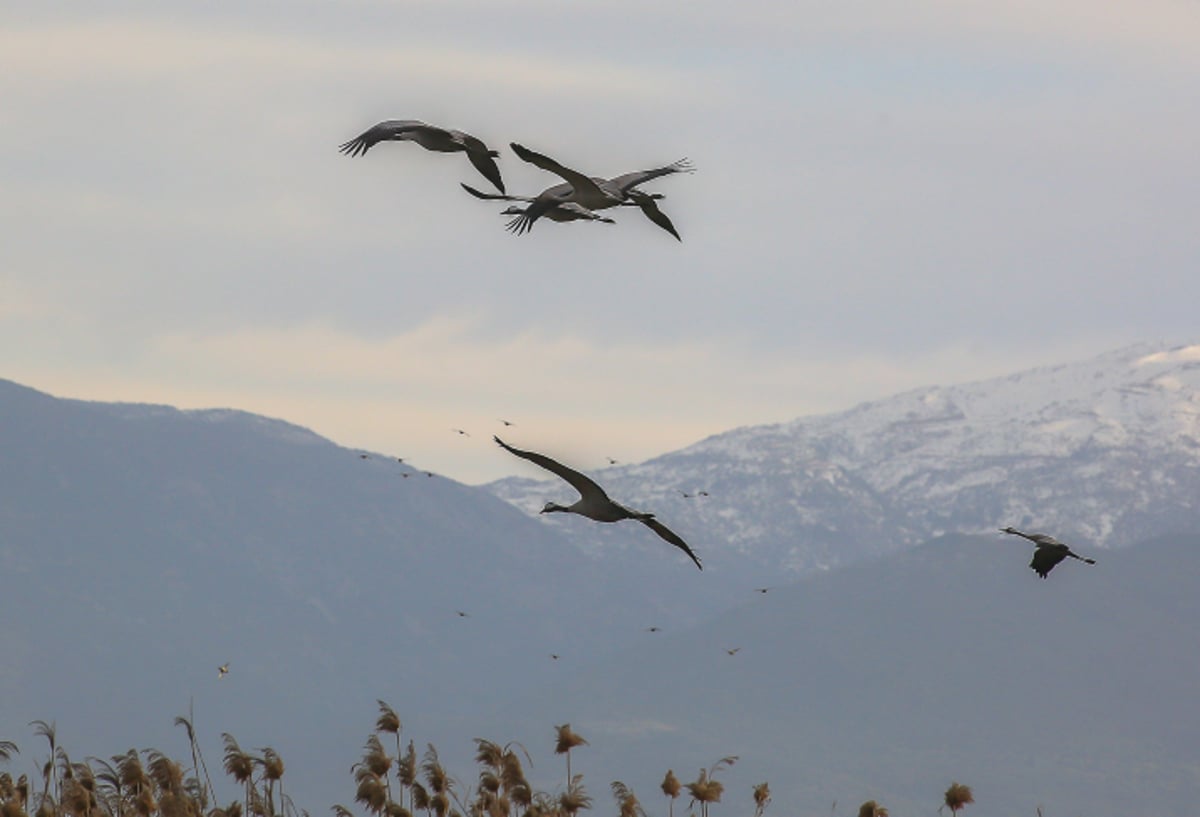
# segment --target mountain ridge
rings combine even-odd
[[[1193,497],[1200,494],[1200,345],[1137,344],[1072,364],[1049,366],[960,385],[921,387],[835,413],[731,430],[639,464],[601,469],[597,472],[614,497],[633,496],[665,517],[687,503],[691,514],[680,533],[717,542],[718,559],[750,558],[796,573],[832,567],[950,532],[983,532],[1012,523],[1054,530],[1060,538],[1099,548],[1194,528],[1200,519]],[[510,477],[484,486],[528,513],[539,509],[549,483]],[[618,547],[602,530],[579,531],[581,546],[589,549]],[[709,496],[682,498],[703,488]],[[543,519],[544,524],[563,526],[564,520]]]

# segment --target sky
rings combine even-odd
[[[63,397],[238,408],[299,423],[345,446],[392,454],[470,484],[528,470],[489,441],[496,431],[584,467],[649,458],[727,429],[834,411],[917,386],[961,382],[1089,356],[1136,341],[1195,342],[1200,288],[1200,94],[1200,3],[1170,0],[1102,6],[1077,0],[774,2],[531,0],[44,3],[0,1],[0,376]],[[592,175],[611,176],[688,157],[698,170],[648,183],[683,236],[681,244],[633,210],[616,213],[617,225],[538,223],[528,236],[509,235],[499,204],[469,198],[458,183],[488,187],[461,154],[434,154],[408,143],[382,144],[353,160],[336,147],[378,120],[414,118],[471,132],[495,149],[509,192],[532,195],[560,180],[518,159],[507,146],[515,140]]]

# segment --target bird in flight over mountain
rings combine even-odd
[[[1052,569],[1066,558],[1070,557],[1088,564],[1095,564],[1095,560],[1090,558],[1082,557],[1075,553],[1065,544],[1051,536],[1039,533],[1031,534],[1024,533],[1012,527],[1005,527],[1001,532],[1022,537],[1036,544],[1035,551],[1029,566],[1044,580]]]
[[[550,502],[546,504],[540,513],[557,512],[575,513],[600,522],[615,522],[626,519],[635,519],[653,530],[658,536],[685,552],[698,568],[702,569],[700,561],[684,540],[657,520],[652,513],[636,511],[614,502],[599,485],[586,476],[542,454],[515,448],[505,443],[497,435],[493,439],[503,448],[513,454],[552,472],[567,482],[579,492],[581,498],[569,507]]]
[[[230,663],[226,662],[218,667],[218,679],[222,679],[228,675]]]
[[[459,130],[439,128],[417,120],[387,120],[378,123],[340,146],[340,152],[352,157],[363,155],[373,146],[382,141],[413,141],[428,150],[436,152],[465,152],[472,165],[499,190],[503,193],[505,189],[495,158],[499,156],[498,152],[490,149],[478,138]]]
[[[726,649],[726,651],[729,656],[733,656],[737,654],[741,649],[740,647],[736,647],[738,648]]]

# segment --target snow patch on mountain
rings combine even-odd
[[[749,558],[764,566],[799,572],[838,565],[910,545],[947,532],[992,532],[1005,525],[1031,526],[1085,546],[1108,546],[1200,526],[1200,345],[1138,344],[1081,362],[1034,369],[999,378],[957,385],[923,387],[836,413],[729,431],[641,464],[604,469],[595,474],[616,500],[653,511],[711,561]],[[505,479],[487,486],[498,496],[533,514],[547,498],[571,495],[568,486],[539,480]],[[625,546],[601,525],[572,526],[572,536],[587,548]],[[568,520],[543,517],[545,524],[564,525]],[[683,497],[703,489],[710,495]]]

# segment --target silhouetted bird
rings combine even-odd
[[[551,204],[541,216],[560,223],[580,220],[595,221],[611,224],[616,223],[613,219],[601,216],[593,211],[577,203],[570,201],[559,201]],[[489,200],[519,201],[531,206],[537,201],[536,197],[491,194],[480,191],[462,182],[461,186],[470,194],[480,199]],[[528,207],[520,207],[513,205],[500,212],[501,215],[522,216],[527,215]],[[548,189],[538,196],[557,191],[570,191],[570,185],[562,184]],[[512,229],[517,220],[510,221],[508,227]],[[632,201],[622,204],[634,205]]]
[[[655,178],[681,172],[693,172],[692,166],[684,159],[667,166],[625,174],[609,179],[588,176],[565,166],[551,158],[516,143],[511,143],[512,148],[519,158],[564,179],[567,184],[551,187],[539,194],[523,213],[510,223],[509,229],[518,235],[527,232],[538,218],[562,203],[572,202],[592,211],[630,203],[639,207],[650,220],[680,240],[680,236],[668,218],[659,210],[655,201],[658,196],[647,194],[635,189],[638,185]]]
[[[741,647],[736,647],[738,648],[726,649],[727,655],[733,656],[741,650]]]
[[[229,672],[229,662],[223,664],[218,667],[218,678],[223,679]]]
[[[1044,580],[1050,571],[1065,558],[1070,557],[1089,564],[1096,564],[1094,559],[1082,557],[1072,552],[1068,546],[1060,541],[1048,535],[1042,534],[1026,534],[1012,527],[1008,527],[999,530],[1004,533],[1019,536],[1035,543],[1035,551],[1029,566]]]
[[[479,139],[462,131],[437,127],[415,120],[388,120],[378,123],[340,146],[340,151],[352,157],[363,155],[373,146],[382,141],[413,141],[428,150],[436,152],[465,152],[472,165],[501,192],[506,191],[499,170],[494,160],[500,153],[491,150]]]
[[[661,631],[661,627],[655,626],[652,626],[644,628],[646,632],[655,633]]]
[[[615,522],[626,519],[635,519],[650,528],[659,536],[683,551],[691,558],[698,568],[702,569],[700,561],[684,540],[657,520],[652,513],[636,511],[612,501],[600,486],[584,475],[544,455],[514,448],[503,442],[497,435],[493,439],[507,451],[550,471],[566,481],[580,493],[580,499],[570,506],[564,506],[551,502],[546,503],[541,513],[556,512],[566,512],[575,513],[600,522]]]

